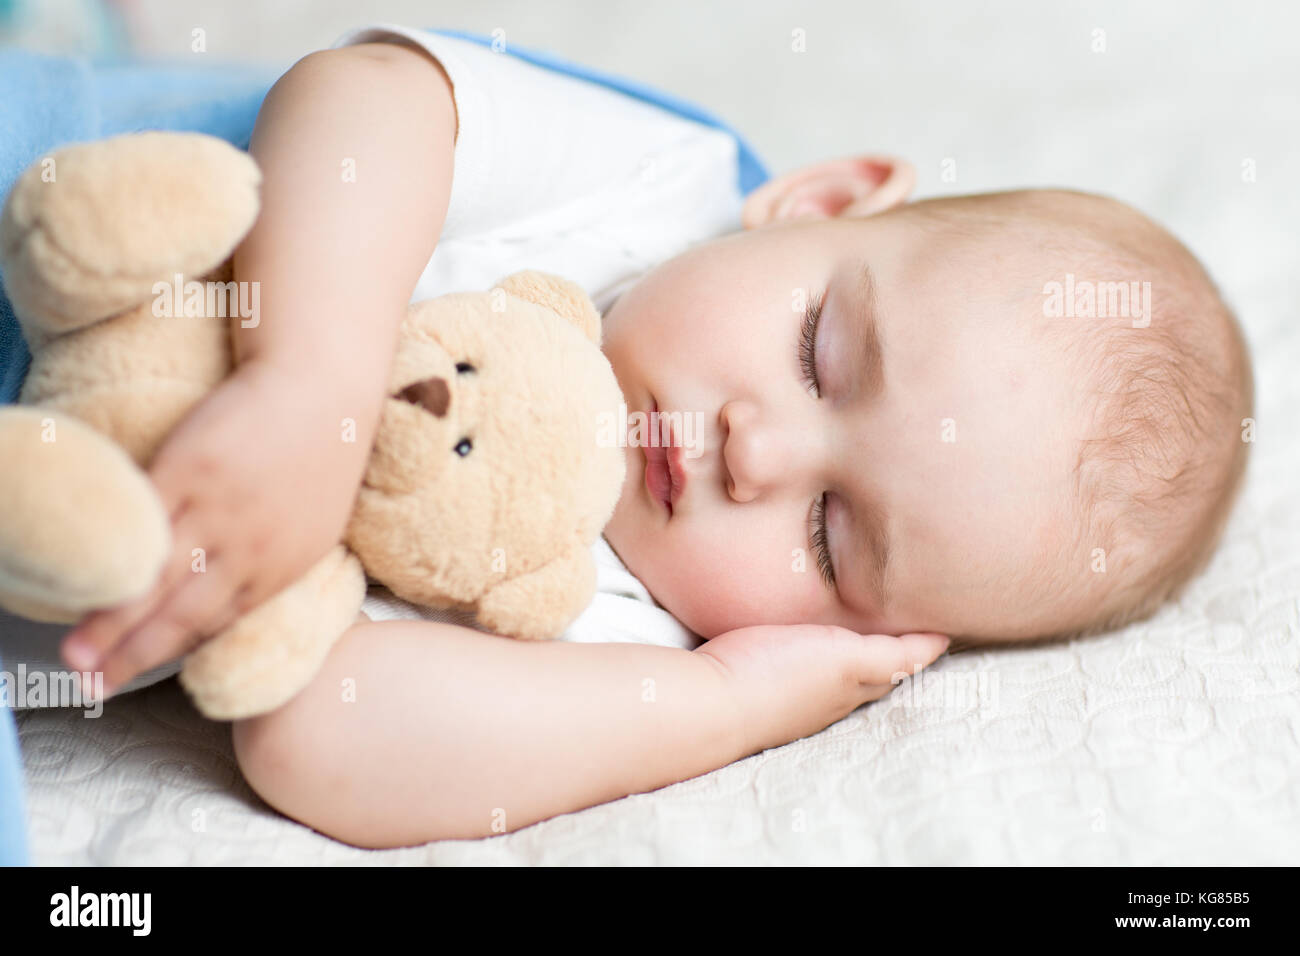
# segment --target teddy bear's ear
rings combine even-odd
[[[571,322],[592,341],[599,344],[600,338],[600,316],[590,298],[576,283],[542,272],[529,270],[514,273],[498,283],[498,287],[509,294],[550,309]]]

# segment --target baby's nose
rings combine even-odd
[[[798,467],[799,448],[790,431],[779,423],[765,418],[755,405],[745,402],[728,402],[721,408],[720,417],[723,439],[722,457],[727,474],[727,490],[733,500],[741,504],[754,500]]]
[[[451,399],[450,387],[442,377],[431,377],[408,385],[397,394],[396,398],[419,406],[440,418],[445,415],[450,405]]]

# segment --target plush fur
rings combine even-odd
[[[624,476],[623,452],[598,441],[598,418],[617,412],[623,396],[599,346],[599,314],[577,285],[528,271],[513,275],[489,292],[453,294],[413,305],[401,331],[382,418],[344,540],[301,579],[198,648],[184,663],[180,679],[204,714],[217,719],[241,718],[276,709],[311,681],[332,645],[357,617],[368,575],[408,601],[475,612],[482,624],[501,634],[530,640],[557,636],[590,601],[596,582],[590,547],[614,509]],[[170,522],[144,470],[163,438],[232,368],[229,318],[155,316],[156,283],[230,279],[230,255],[257,218],[259,173],[251,157],[219,140],[197,134],[143,133],[68,147],[24,173],[9,196],[0,223],[0,258],[8,292],[34,356],[19,405],[0,408],[0,606],[31,619],[65,621],[133,599],[151,588],[171,551]]]

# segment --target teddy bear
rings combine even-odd
[[[27,169],[9,195],[0,222],[0,260],[6,288],[34,358],[18,403],[0,409],[0,607],[33,620],[68,622],[145,594],[157,578],[172,548],[169,518],[145,470],[160,442],[233,368],[230,325],[237,295],[229,258],[258,215],[260,173],[250,155],[205,134],[145,132],[66,147]],[[488,630],[519,639],[556,637],[589,603],[596,585],[591,546],[614,510],[624,477],[623,451],[599,435],[598,422],[623,402],[618,382],[599,347],[600,313],[577,285],[547,274],[521,271],[483,292],[455,293],[411,305],[401,328],[382,415],[343,539],[302,577],[187,655],[179,679],[201,712],[212,719],[242,719],[277,708],[309,683],[335,641],[357,619],[369,578],[415,604],[469,611]]]

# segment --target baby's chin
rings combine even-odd
[[[663,529],[646,520],[644,501],[624,508],[625,493],[604,531],[605,540],[629,571],[648,591],[657,604],[671,614],[688,629],[701,636],[710,637],[730,628],[717,626],[720,610],[715,595],[697,593],[701,588],[684,586],[677,573],[680,567],[663,536]],[[714,606],[711,613],[708,608],[711,599]]]
[[[629,460],[622,490],[611,517],[603,529],[603,537],[622,562],[633,575],[641,579],[646,567],[646,551],[651,546],[654,530],[649,524],[648,504],[643,493],[644,463],[639,461],[641,453],[636,449],[629,449]]]

